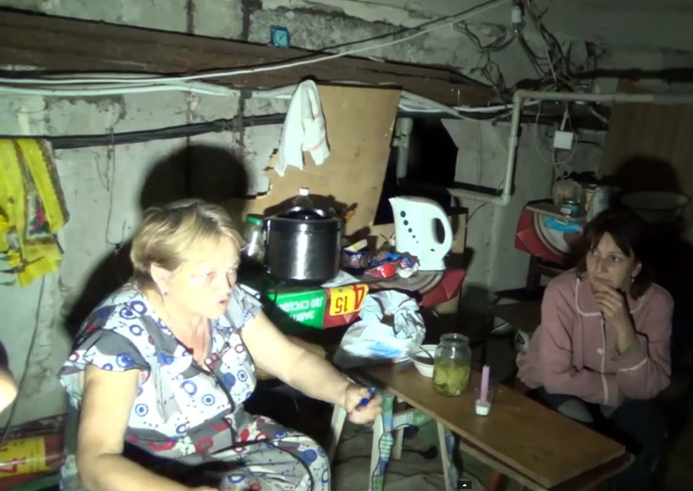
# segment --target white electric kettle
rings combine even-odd
[[[453,232],[448,217],[442,207],[434,201],[426,198],[410,196],[402,196],[389,199],[394,214],[395,236],[395,247],[398,252],[405,252],[417,257],[419,261],[419,271],[440,271],[445,269],[444,257],[450,252],[453,241]],[[440,221],[443,227],[444,235],[442,242],[438,241],[436,231],[436,221]]]

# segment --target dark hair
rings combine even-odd
[[[629,293],[636,299],[642,296],[652,284],[653,278],[652,272],[646,263],[647,254],[646,237],[646,223],[633,211],[624,207],[613,207],[602,212],[585,226],[580,241],[579,248],[580,258],[577,264],[577,271],[580,278],[586,271],[586,262],[587,256],[599,243],[604,235],[608,233],[613,239],[616,245],[627,255],[638,261],[641,265],[641,272],[635,277]]]

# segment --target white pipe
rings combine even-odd
[[[398,118],[396,127],[397,129],[397,150],[396,175],[398,180],[406,178],[408,162],[411,132],[413,127],[413,118]]]
[[[514,95],[514,102],[518,99],[532,99],[552,101],[610,102],[633,103],[650,103],[654,101],[654,94],[633,94],[619,93],[603,94],[572,92],[555,92],[543,91],[517,90]]]
[[[449,188],[448,192],[453,196],[491,203],[498,206],[507,206],[510,202],[512,187],[512,179],[516,162],[516,154],[519,141],[519,131],[521,111],[523,106],[522,101],[527,99],[555,101],[631,103],[678,104],[693,104],[693,94],[633,94],[619,93],[603,94],[533,91],[520,89],[513,94],[513,107],[508,145],[508,159],[506,168],[505,179],[501,196],[493,196],[485,193]]]
[[[489,203],[499,206],[506,206],[509,204],[511,195],[516,152],[519,141],[519,133],[520,119],[522,107],[522,97],[520,93],[523,91],[517,90],[513,97],[513,106],[511,118],[511,124],[509,141],[508,146],[508,158],[505,176],[503,183],[503,190],[501,196],[494,196],[486,193],[450,188],[447,190],[452,196],[471,199],[482,202]]]

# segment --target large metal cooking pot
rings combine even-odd
[[[301,206],[296,206],[265,220],[266,243],[265,262],[271,276],[281,281],[293,281],[319,284],[334,278],[339,271],[341,243],[343,231],[343,220],[333,213],[317,208]]]

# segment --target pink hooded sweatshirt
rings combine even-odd
[[[527,352],[518,354],[519,379],[530,388],[544,387],[547,392],[575,396],[587,402],[615,406],[625,398],[636,399],[651,399],[670,384],[671,367],[670,356],[670,341],[673,310],[673,299],[661,286],[653,284],[639,300],[628,301],[638,339],[624,353],[617,353],[617,330],[605,320],[600,312],[588,281],[579,279],[575,270],[570,270],[552,280],[546,290],[543,298],[541,324],[533,334]]]

